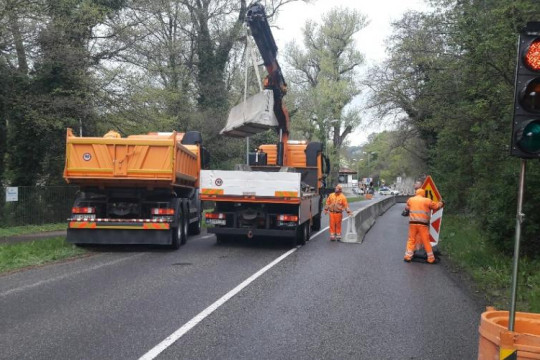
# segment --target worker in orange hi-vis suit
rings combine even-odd
[[[337,241],[341,240],[341,235],[342,213],[345,209],[350,216],[352,214],[349,208],[348,202],[345,196],[342,192],[342,186],[338,184],[335,188],[335,192],[329,195],[327,199],[325,208],[324,209],[326,215],[330,211],[330,240],[333,241],[337,240]]]
[[[438,210],[444,206],[444,202],[437,202],[425,197],[425,189],[416,189],[416,195],[408,199],[405,210],[409,212],[409,231],[407,244],[404,261],[409,262],[412,260],[416,243],[416,238],[420,237],[421,240],[427,255],[427,262],[432,264],[435,263],[435,259],[429,238],[429,227],[431,214],[431,210]]]

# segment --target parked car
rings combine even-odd
[[[392,195],[392,192],[390,188],[386,187],[381,187],[379,190],[379,194],[384,195]]]
[[[391,189],[391,195],[400,195],[400,191],[396,189]]]

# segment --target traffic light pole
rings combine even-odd
[[[517,282],[519,259],[519,253],[521,234],[521,226],[525,216],[522,212],[524,189],[525,182],[526,160],[522,158],[521,162],[521,166],[519,183],[518,198],[516,221],[515,243],[514,250],[512,280],[511,297],[511,305],[508,329],[510,331],[514,331],[516,304],[517,286]]]

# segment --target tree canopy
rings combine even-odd
[[[388,59],[381,65],[371,69],[367,84],[372,90],[371,106],[382,116],[393,114],[401,127],[403,140],[416,137],[426,145],[420,155],[437,184],[451,211],[467,213],[479,220],[489,237],[503,249],[512,249],[515,222],[519,167],[519,160],[509,157],[510,132],[512,120],[513,90],[517,34],[527,21],[534,21],[540,11],[540,3],[527,1],[465,1],[438,0],[430,1],[435,10],[429,13],[411,12],[395,23],[388,51]],[[527,218],[524,233],[524,247],[530,254],[540,246],[540,212],[534,210],[540,198],[540,192],[537,186],[540,169],[535,161],[528,169],[526,199],[524,207]]]

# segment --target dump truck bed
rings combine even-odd
[[[66,154],[64,176],[67,182],[83,186],[137,186],[149,188],[181,186],[197,187],[199,183],[198,176],[200,169],[200,157],[198,145],[181,145],[182,134],[174,132],[169,134],[155,134],[130,136],[126,138],[114,137],[78,137],[73,134],[72,130],[68,128],[66,143]]]

